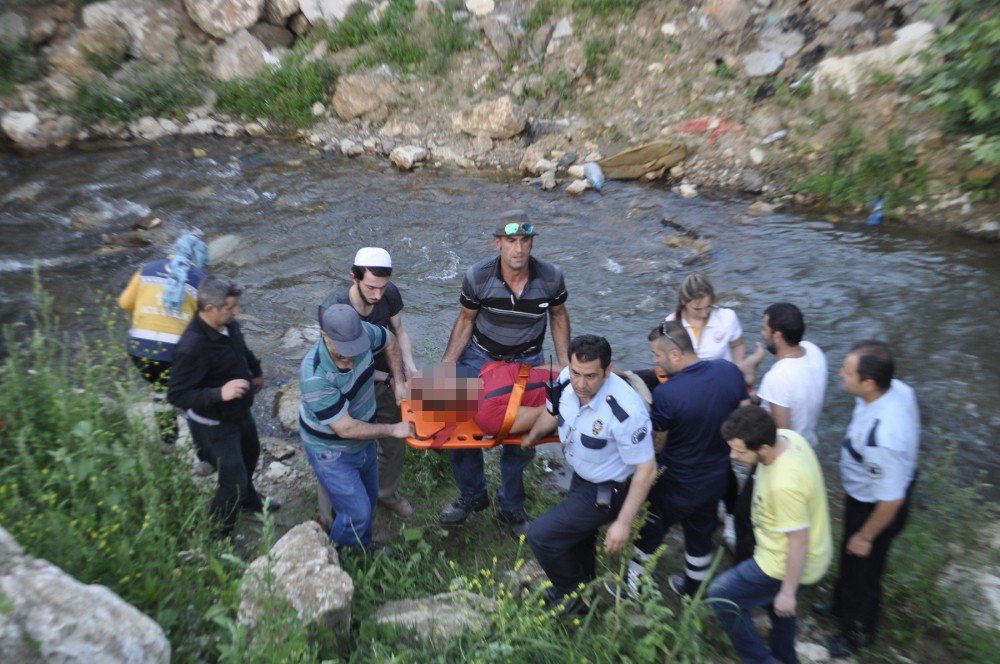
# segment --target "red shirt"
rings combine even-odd
[[[482,384],[477,412],[473,419],[485,434],[496,436],[502,424],[509,402],[511,392],[519,372],[520,364],[498,361],[493,361],[484,365],[479,374]],[[538,407],[544,405],[546,397],[543,383],[554,379],[556,375],[546,369],[532,367],[520,406]]]

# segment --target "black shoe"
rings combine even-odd
[[[530,522],[524,510],[510,511],[501,509],[498,514],[498,517],[501,522],[509,525],[514,535],[518,537],[526,535]]]
[[[546,608],[558,611],[559,617],[579,617],[587,615],[590,611],[591,607],[579,597],[574,597],[566,596],[559,598],[552,596],[551,589],[545,598]]]
[[[471,513],[481,511],[487,508],[490,503],[488,495],[484,495],[468,503],[464,499],[460,498],[454,502],[446,506],[441,512],[439,516],[439,522],[443,525],[462,525]]]
[[[243,503],[242,508],[247,511],[255,513],[265,513],[263,512],[273,513],[281,508],[281,503],[277,499],[257,493],[254,497],[249,499]]]
[[[816,602],[810,605],[812,613],[818,616],[826,618],[832,618],[836,617],[832,604],[825,602]]]
[[[850,644],[847,639],[840,636],[831,636],[824,644],[828,650],[831,658],[845,658],[853,656],[857,649],[854,645]]]
[[[684,597],[691,597],[692,593],[688,592],[686,579],[683,575],[673,574],[668,577],[668,585],[673,592],[679,596]]]

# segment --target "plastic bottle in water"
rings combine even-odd
[[[884,198],[880,196],[874,200],[872,204],[871,212],[866,223],[871,226],[877,226],[883,221],[884,215]]]
[[[596,191],[600,192],[605,182],[605,177],[602,170],[598,164],[594,162],[588,162],[584,168],[584,175],[587,180]]]

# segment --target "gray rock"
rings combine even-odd
[[[285,26],[289,18],[294,14],[299,11],[300,5],[299,0],[265,0],[264,9],[264,15],[268,23],[277,26]]]
[[[750,8],[747,3],[742,0],[706,0],[699,10],[704,14],[713,18],[725,33],[732,33],[741,31],[751,16]]]
[[[476,16],[484,16],[493,12],[495,7],[495,3],[494,0],[465,0],[465,8],[471,13]]]
[[[774,206],[763,201],[756,201],[749,206],[747,212],[751,216],[762,216],[771,214],[774,210]]]
[[[564,191],[568,194],[576,196],[582,195],[590,186],[588,181],[585,179],[576,179],[565,187]]]
[[[774,51],[767,51],[755,50],[743,56],[743,64],[746,75],[750,77],[767,76],[775,73],[780,69],[784,62],[784,58],[778,53]]]
[[[562,17],[556,24],[553,30],[550,38],[552,41],[564,39],[573,36],[573,29],[571,21],[569,17]]]
[[[451,119],[454,130],[474,136],[485,136],[495,139],[503,139],[510,138],[520,133],[525,128],[526,120],[522,109],[515,105],[507,95],[506,95],[496,100],[485,102],[471,109],[456,112],[452,114]]]
[[[257,558],[250,566],[244,576],[238,621],[249,626],[251,633],[265,616],[264,609],[270,593],[286,601],[293,607],[303,624],[314,624],[323,629],[339,632],[346,631],[350,625],[351,609],[354,588],[352,578],[340,567],[338,555],[319,524],[313,521],[308,521],[294,527],[275,543],[268,555]],[[270,585],[270,591],[264,589]]]
[[[188,14],[197,26],[209,34],[220,39],[224,39],[242,29],[248,28],[257,22],[260,17],[265,0],[184,0],[184,5]]]
[[[349,139],[342,139],[339,146],[342,153],[343,154],[348,157],[354,157],[364,153],[364,148],[353,141]]]
[[[244,29],[240,29],[230,38],[215,48],[211,65],[212,74],[217,80],[226,81],[239,78],[249,78],[264,70],[266,66],[265,55],[266,49],[263,43]]]
[[[861,87],[869,82],[874,71],[889,73],[895,77],[914,76],[922,72],[925,65],[921,57],[912,57],[928,48],[934,38],[935,26],[931,23],[924,21],[918,21],[897,30],[892,43],[847,56],[832,56],[825,59],[816,66],[813,78],[814,89],[821,90],[830,88],[842,90],[850,95],[856,94]]]
[[[239,236],[232,234],[226,234],[215,238],[208,243],[208,249],[211,263],[216,264],[224,262],[234,264],[239,261],[239,253],[243,250],[244,246],[243,240]],[[222,129],[223,134],[229,131],[236,132],[238,125],[232,128],[224,125]]]
[[[12,11],[8,11],[0,14],[0,43],[4,44],[15,45],[27,41],[30,36],[29,25],[26,18]]]
[[[293,15],[288,22],[288,26],[291,31],[298,36],[302,36],[307,35],[311,28],[309,20],[300,12]]]
[[[273,414],[286,430],[297,434],[299,430],[299,411],[301,399],[300,388],[298,380],[293,380],[281,387],[276,394],[273,409]]]
[[[332,107],[341,119],[348,120],[365,116],[376,121],[383,121],[388,115],[389,109],[399,101],[399,83],[389,69],[383,66],[370,72],[345,76],[339,79],[332,100]]]
[[[842,9],[836,14],[827,27],[830,32],[841,33],[851,30],[863,22],[865,17],[861,12]]]
[[[57,44],[50,53],[49,62],[52,68],[74,79],[91,80],[98,74],[91,63],[94,56],[113,62],[120,62],[124,57],[127,47],[127,32],[115,23],[106,23],[93,28],[84,28],[67,40]]]
[[[292,46],[296,36],[288,29],[265,23],[257,23],[249,29],[250,33],[264,44],[265,48],[272,49],[279,47],[287,48]]]
[[[321,22],[332,24],[336,21],[342,21],[350,8],[358,0],[299,0],[300,9],[310,24],[315,25]]]
[[[498,610],[498,603],[494,600],[464,591],[453,591],[422,599],[408,599],[389,602],[375,611],[376,623],[412,629],[420,639],[444,641],[470,631],[482,630],[489,625],[489,614]]]
[[[77,122],[69,116],[37,115],[33,113],[12,111],[4,114],[0,122],[0,127],[16,149],[22,153],[28,154],[66,147],[72,141],[77,129]]]
[[[437,162],[453,164],[461,168],[468,169],[475,168],[475,162],[467,157],[461,149],[451,145],[444,145],[431,148],[431,157]]]
[[[551,191],[555,189],[557,185],[556,178],[556,174],[554,170],[548,170],[541,174],[540,182],[542,189],[546,191]]]
[[[170,645],[159,625],[103,586],[82,584],[49,562],[26,556],[8,532],[0,527],[0,593],[7,608],[0,615],[0,653],[7,662],[61,662],[66,664],[95,662],[168,663],[170,659]]]
[[[427,149],[421,146],[408,145],[395,147],[390,153],[389,158],[391,163],[399,170],[412,170],[416,164],[424,161],[428,158],[428,153]]]
[[[516,49],[523,32],[515,26],[506,14],[496,14],[480,18],[480,26],[494,51],[501,60],[505,60],[512,49]]]
[[[750,169],[741,172],[739,176],[739,186],[742,192],[758,194],[764,189],[765,181],[763,174],[756,170]]]
[[[127,51],[132,57],[154,63],[173,63],[179,58],[176,43],[180,33],[177,27],[182,18],[179,9],[170,3],[165,3],[160,0],[107,0],[109,1],[90,4],[85,6],[82,13],[84,24],[90,28],[110,23],[121,27],[128,34]]]
[[[777,53],[784,58],[789,58],[801,50],[805,42],[805,36],[800,32],[795,30],[789,31],[784,31],[776,26],[768,26],[762,31],[758,37],[758,49],[764,51],[772,51]]]

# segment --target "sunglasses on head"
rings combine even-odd
[[[533,234],[533,224],[529,223],[524,223],[512,222],[505,225],[503,228],[504,235],[508,236],[522,233],[525,235],[529,235]]]
[[[668,326],[669,322],[665,320],[659,324],[658,331],[662,338],[669,340],[678,350],[683,350],[680,345],[668,332]]]

